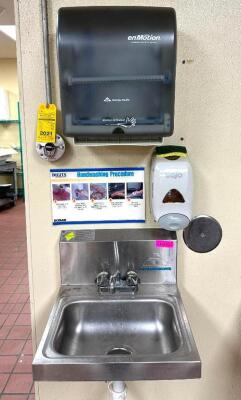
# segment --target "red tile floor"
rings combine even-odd
[[[24,203],[19,200],[14,208],[0,210],[0,400],[34,400],[34,389],[31,370],[32,356],[32,349],[30,317],[28,275],[27,270],[27,262],[26,239],[25,224]]]

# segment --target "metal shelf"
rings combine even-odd
[[[19,143],[20,143],[19,147],[17,151],[20,153],[21,160],[21,164],[20,171],[22,172],[17,172],[17,174],[22,176],[22,183],[23,199],[24,197],[24,180],[23,163],[23,159],[22,144],[22,140],[21,123],[21,119],[19,102],[17,102],[17,107],[18,119],[0,120],[0,125],[16,124],[18,125],[19,139]]]
[[[0,120],[0,124],[10,124],[15,123],[19,124],[21,122],[18,120]]]
[[[13,192],[11,196],[6,193],[6,197],[9,198],[10,196],[10,200],[14,201],[16,200],[18,195],[17,182],[17,167],[16,162],[12,161],[5,161],[4,163],[0,165],[0,175],[3,175],[8,174],[12,176],[12,182],[11,186],[12,188],[12,192]],[[4,200],[4,198],[1,199]]]

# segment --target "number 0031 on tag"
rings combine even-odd
[[[44,104],[40,104],[38,110],[37,131],[37,136],[36,141],[42,143],[46,143],[50,142],[54,143],[56,139],[56,108],[55,104],[49,104],[48,107]]]

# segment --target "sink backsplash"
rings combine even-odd
[[[125,275],[128,270],[134,270],[138,275],[141,284],[155,283],[164,284],[176,284],[176,264],[177,240],[175,232],[171,232],[159,229],[119,229],[99,230],[86,230],[62,231],[60,241],[60,261],[61,281],[62,285],[84,285],[95,284],[95,280],[98,273],[102,271],[107,271],[112,274],[119,270],[121,274]]]

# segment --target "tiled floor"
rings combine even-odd
[[[15,207],[0,211],[0,396],[1,400],[34,400],[34,389],[31,372],[32,354],[32,349],[30,319],[29,294],[27,267],[26,240],[25,229],[24,203],[20,200]]]

